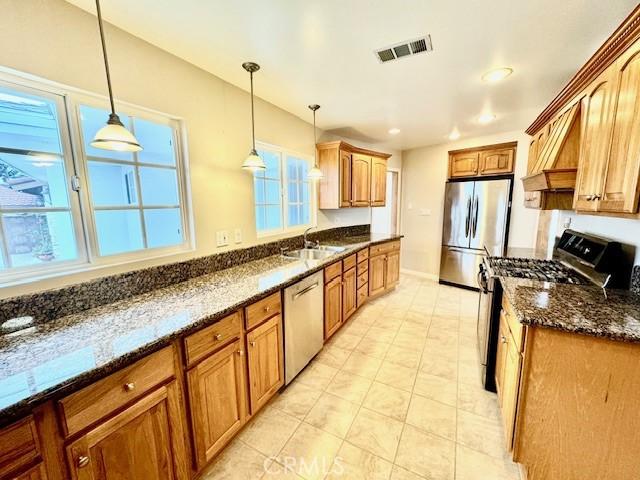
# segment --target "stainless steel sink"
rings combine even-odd
[[[305,260],[322,260],[345,250],[345,247],[332,246],[328,245],[322,245],[312,248],[306,248],[288,251],[283,252],[283,257]]]

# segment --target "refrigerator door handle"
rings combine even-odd
[[[479,202],[479,198],[477,195],[475,198],[475,210],[473,224],[473,238],[475,238],[477,232],[478,218]]]
[[[466,217],[465,222],[465,238],[468,238],[470,234],[471,228],[471,217],[472,201],[470,197],[469,197],[467,201]]]

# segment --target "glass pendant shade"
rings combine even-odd
[[[130,152],[135,152],[143,150],[141,146],[133,134],[124,127],[117,115],[111,114],[106,125],[99,130],[94,137],[91,143],[92,147],[108,150]]]
[[[309,171],[307,175],[307,177],[311,180],[317,180],[322,179],[324,175],[320,169],[317,165],[314,165]]]
[[[250,153],[250,154],[244,162],[242,166],[243,169],[253,172],[267,169],[262,159],[257,153],[254,148]]]

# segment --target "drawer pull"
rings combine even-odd
[[[237,353],[239,356],[243,356],[244,355],[244,351],[242,350],[238,350]]]
[[[252,348],[253,347],[255,346],[255,341],[250,341],[249,344]]]
[[[88,456],[82,455],[78,457],[77,462],[77,467],[79,468],[83,468],[87,466],[90,462],[90,460]]]
[[[218,341],[222,339],[222,334],[218,333],[219,334],[214,335],[214,340]]]
[[[135,383],[133,382],[127,382],[129,383],[125,383],[124,386],[123,385],[125,391],[130,392],[134,390],[135,388]]]
[[[501,337],[501,341],[504,345],[505,344],[507,343],[507,339],[503,334]]]
[[[271,307],[269,306],[265,306],[264,308],[264,312],[268,313],[271,309]]]

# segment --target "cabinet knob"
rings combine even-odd
[[[587,201],[592,201],[594,197],[593,195],[589,195],[586,197]]]
[[[214,340],[218,341],[222,339],[222,334],[218,333],[219,334],[214,335]]]
[[[90,461],[89,457],[84,455],[80,455],[77,460],[77,464],[78,468],[82,468],[87,466],[90,462]]]
[[[269,306],[265,306],[264,308],[264,312],[269,312],[271,309],[271,307]]]
[[[250,341],[249,344],[252,348],[253,347],[255,346],[255,341]]]
[[[243,356],[244,355],[244,351],[242,350],[238,350],[237,353],[239,356]]]
[[[507,342],[507,338],[503,335],[502,337],[501,335],[501,342],[504,344],[508,343]]]
[[[594,200],[599,200],[601,199],[601,195],[599,194],[598,194],[594,196]]]
[[[133,382],[127,382],[129,383],[125,383],[123,387],[125,391],[129,392],[134,390],[135,388],[135,383]]]

